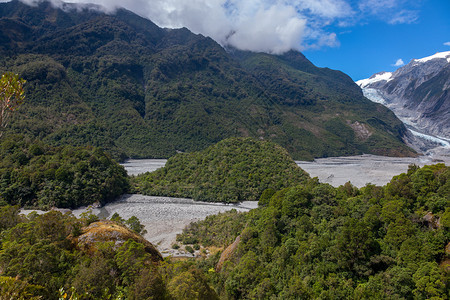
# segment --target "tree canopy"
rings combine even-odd
[[[129,187],[126,171],[100,148],[67,146],[63,147],[52,147],[41,142],[18,135],[5,137],[0,141],[0,205],[6,204],[47,209],[53,207],[72,208],[95,203],[104,204],[115,199],[127,191]]]
[[[42,215],[32,214],[27,216],[19,215],[18,207],[5,206],[0,208],[2,219],[16,220],[0,228],[0,266],[2,273],[0,280],[0,299],[50,299],[105,299],[165,299],[169,300],[178,299],[218,299],[216,293],[210,286],[204,274],[191,262],[179,262],[161,261],[160,254],[155,258],[155,254],[147,250],[147,246],[140,242],[144,239],[139,236],[118,242],[113,230],[126,231],[120,223],[102,221],[93,223],[87,228],[89,217],[77,219],[69,213],[63,214],[57,211],[52,211]],[[101,241],[91,236],[89,243],[97,243],[96,251],[86,251],[75,242],[78,236],[99,223],[103,226],[108,222],[110,231],[101,236]]]
[[[220,268],[216,268],[219,258],[217,254],[200,264],[222,298],[230,299],[448,299],[450,272],[449,266],[450,252],[445,250],[450,241],[450,225],[447,221],[450,215],[450,168],[442,164],[420,167],[411,166],[408,172],[394,177],[387,185],[382,187],[371,185],[358,189],[348,183],[338,188],[312,180],[305,184],[283,189],[260,200],[259,208],[246,213],[227,212],[190,225],[177,239],[185,244],[198,243],[204,246],[226,247],[239,236],[240,240],[235,250],[228,253]],[[207,272],[212,268],[218,272]]]
[[[231,138],[222,141],[202,151],[184,154],[178,154],[168,160],[165,167],[153,172],[140,175],[132,179],[133,188],[137,192],[149,195],[158,195],[184,197],[190,197],[195,200],[221,202],[255,201],[259,199],[263,191],[270,188],[276,190],[306,181],[309,175],[296,165],[286,150],[271,142],[265,141],[260,141],[250,138]]]

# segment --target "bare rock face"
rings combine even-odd
[[[365,140],[369,138],[372,134],[372,133],[366,125],[357,121],[356,120],[353,124],[349,121],[348,120],[348,124],[354,131],[356,136],[360,139]]]
[[[151,243],[132,231],[125,227],[116,223],[117,222],[103,220],[91,224],[83,229],[83,234],[75,238],[74,241],[79,249],[87,253],[94,253],[97,249],[98,243],[107,242],[114,242],[114,248],[117,249],[123,244],[130,239],[135,241],[144,245],[147,253],[151,254],[153,262],[163,261],[163,259],[160,253]]]
[[[428,227],[432,229],[436,229],[440,227],[440,218],[438,218],[430,212],[429,212],[422,218],[424,222],[424,223],[428,225]]]
[[[358,81],[357,83],[365,91],[369,94],[376,92],[384,100],[384,104],[393,110],[400,119],[407,119],[410,124],[424,133],[445,138],[450,140],[450,51],[435,54],[431,56],[420,59],[413,59],[411,62],[392,73],[386,72],[377,73],[370,78]],[[365,95],[370,99],[369,95]]]

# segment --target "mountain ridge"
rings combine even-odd
[[[114,14],[105,14],[86,8],[79,10],[54,8],[49,2],[40,2],[36,8],[14,1],[0,4],[0,22],[16,25],[0,29],[0,71],[12,70],[28,80],[27,91],[28,100],[8,130],[42,138],[53,145],[65,144],[102,146],[116,157],[153,158],[169,157],[179,151],[197,151],[228,137],[247,136],[274,141],[287,149],[295,159],[311,159],[319,157],[368,153],[386,155],[410,155],[414,153],[401,142],[406,130],[402,123],[388,110],[364,98],[359,88],[343,72],[316,67],[299,52],[291,51],[281,55],[273,55],[225,49],[210,38],[194,34],[186,29],[164,29],[147,20],[121,8]],[[354,129],[356,123],[364,125],[371,135],[361,139]]]
[[[357,81],[357,84],[366,89],[374,89],[385,99],[388,106],[393,109],[395,113],[405,119],[408,119],[412,126],[424,133],[442,137],[446,139],[450,139],[450,129],[448,121],[450,117],[450,51],[445,52],[439,52],[433,55],[420,59],[413,59],[406,65],[398,69],[394,72],[382,72],[375,74],[368,79]]]

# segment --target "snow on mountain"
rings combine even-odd
[[[382,104],[387,107],[389,108],[389,105],[377,89],[369,88],[362,88],[364,96],[373,102]]]
[[[444,59],[446,58],[448,63],[450,63],[450,51],[445,51],[447,52],[439,52],[431,56],[426,57],[421,59],[415,59],[413,60],[414,62],[423,63],[427,62],[431,60],[438,59]]]
[[[377,73],[367,79],[360,80],[356,82],[362,89],[365,96],[374,102],[380,103],[391,109],[406,125],[411,130],[411,134],[418,138],[439,144],[449,150],[450,131],[450,51],[442,52],[426,57],[418,59],[414,59],[409,63],[393,72],[383,72]]]
[[[386,81],[387,82],[391,80],[392,80],[392,73],[390,72],[382,72],[375,74],[367,79],[363,79],[355,82],[362,88],[365,87],[376,82],[382,81]]]

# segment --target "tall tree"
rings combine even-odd
[[[25,97],[23,87],[26,81],[18,76],[20,75],[9,72],[5,72],[1,77],[0,82],[0,137],[2,136],[4,128],[7,126],[11,113],[19,107],[22,103]]]

